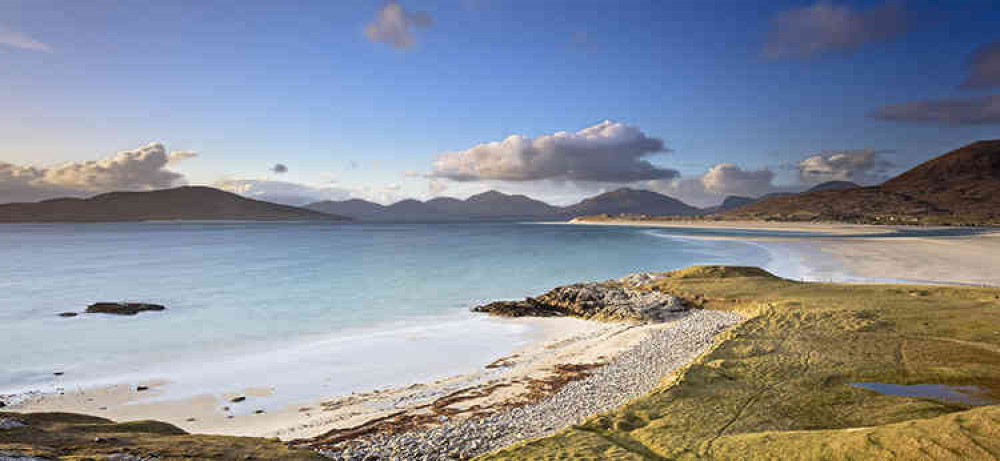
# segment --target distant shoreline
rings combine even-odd
[[[843,267],[850,276],[875,281],[902,281],[920,284],[955,284],[975,286],[1000,286],[1000,240],[1000,229],[978,228],[981,232],[970,235],[939,236],[899,235],[901,231],[910,230],[911,226],[886,226],[855,224],[736,221],[670,221],[615,220],[597,221],[574,219],[564,224],[603,226],[719,229],[785,232],[810,232],[818,235],[805,238],[794,236],[715,236],[691,237],[704,239],[771,242],[796,246],[805,245],[828,255]],[[925,231],[963,229],[944,226],[918,227]]]

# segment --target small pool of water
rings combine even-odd
[[[929,398],[945,402],[976,406],[981,405],[988,405],[1000,403],[1000,401],[990,397],[985,389],[975,386],[958,386],[935,384],[902,385],[873,382],[857,382],[852,384],[853,387],[861,388],[888,395],[922,398]]]

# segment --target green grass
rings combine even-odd
[[[34,413],[30,414],[0,413],[1,417],[11,417],[28,424],[23,427],[0,431],[0,453],[17,453],[47,458],[72,460],[103,459],[114,454],[130,454],[138,456],[156,455],[161,460],[212,459],[247,460],[321,460],[326,458],[307,450],[295,450],[274,439],[201,435],[188,434],[175,426],[166,423],[151,421],[138,421],[118,423],[102,418],[66,413]]]
[[[1000,406],[974,408],[932,400],[883,395],[849,386],[852,382],[871,381],[903,384],[933,383],[980,386],[1000,402],[1000,290],[982,288],[800,283],[776,278],[753,268],[695,267],[676,272],[653,287],[678,294],[706,308],[740,311],[752,317],[726,334],[716,348],[655,391],[615,411],[549,437],[523,443],[483,457],[487,459],[668,459],[689,458],[854,459],[931,457],[947,459],[987,459],[1000,457]]]

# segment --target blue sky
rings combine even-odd
[[[0,163],[53,169],[57,163],[93,161],[159,141],[170,151],[194,151],[199,155],[168,165],[192,184],[220,184],[236,180],[258,181],[244,192],[267,195],[267,181],[300,184],[328,197],[358,196],[386,201],[437,194],[462,196],[493,187],[562,203],[620,185],[651,188],[706,204],[729,192],[755,192],[803,186],[800,163],[809,156],[870,152],[879,160],[845,173],[870,182],[973,140],[1000,137],[1000,115],[973,121],[919,118],[909,105],[889,121],[871,115],[886,105],[992,97],[999,82],[961,89],[975,52],[1000,40],[1000,10],[991,2],[796,2],[400,0],[396,4],[376,1],[97,1],[0,0],[0,140]],[[669,153],[647,152],[626,161],[649,161],[658,168],[680,174],[625,182],[579,180],[573,173],[501,177],[482,171],[458,181],[444,173],[428,179],[436,158],[515,135],[533,138],[585,129],[607,120],[630,126],[649,138],[662,140]],[[695,180],[719,163],[732,163],[742,171],[770,171],[774,178],[752,186],[691,192],[679,182]],[[389,6],[416,20],[401,29],[408,48],[366,31]],[[781,40],[781,18],[806,21],[786,46],[793,51],[775,53],[769,46]],[[827,18],[847,20],[848,35],[823,26]],[[288,166],[287,174],[268,171],[277,162]],[[579,155],[568,146],[552,155]],[[796,49],[809,40],[818,44],[813,50]]]

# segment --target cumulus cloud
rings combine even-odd
[[[921,101],[887,105],[879,108],[870,113],[870,117],[880,120],[899,122],[932,123],[955,125],[975,125],[996,124],[1000,123],[1000,95],[989,95],[979,97]]]
[[[498,180],[509,181],[532,181],[549,179],[606,182],[627,182],[644,180],[676,178],[679,174],[676,170],[655,166],[645,158],[667,151],[662,140],[650,137],[635,127],[609,121],[604,122],[574,133],[562,132],[530,138],[519,135],[510,136],[502,141],[477,145],[467,150],[442,154],[433,164],[431,176],[461,181]]]
[[[773,182],[776,173],[767,168],[755,170],[747,170],[737,165],[730,163],[720,163],[711,167],[702,175],[698,177],[672,180],[656,180],[647,182],[642,185],[647,188],[681,200],[689,204],[702,207],[715,205],[721,202],[726,196],[737,196],[758,197],[769,193],[790,191],[790,188],[777,187]]]
[[[288,172],[288,168],[285,164],[278,163],[273,166],[270,170],[274,173],[279,174],[283,174]]]
[[[720,163],[710,168],[700,179],[705,190],[719,194],[732,195],[754,196],[770,192],[775,174],[770,169],[746,170],[732,163]]]
[[[879,157],[884,152],[868,149],[862,150],[850,150],[822,153],[804,158],[797,165],[800,182],[806,185],[813,185],[833,180],[850,181],[864,185],[869,185],[883,182],[887,177],[887,172],[895,166],[890,162]]]
[[[1000,41],[997,41],[981,47],[974,52],[969,62],[968,66],[969,74],[963,83],[961,88],[972,89],[980,89],[1000,87]]]
[[[772,58],[804,58],[832,51],[854,51],[866,43],[896,38],[906,30],[906,14],[899,5],[888,3],[863,11],[859,11],[848,5],[840,5],[830,2],[822,1],[811,6],[784,11],[774,18],[770,32],[764,48],[765,55]]]
[[[413,29],[430,27],[432,20],[430,15],[424,12],[418,12],[410,13],[404,10],[400,4],[394,1],[388,1],[377,11],[375,20],[366,27],[365,33],[369,40],[384,43],[394,48],[405,50],[411,48],[415,41],[413,34]]]
[[[0,202],[33,201],[57,197],[78,197],[113,191],[140,191],[171,187],[183,182],[184,176],[166,168],[188,158],[196,156],[193,152],[167,152],[163,144],[153,143],[137,149],[121,152],[101,160],[70,163],[49,167],[21,166],[0,162]]]
[[[49,53],[53,52],[52,48],[46,44],[31,38],[21,33],[1,27],[0,28],[0,45],[19,49]]]

